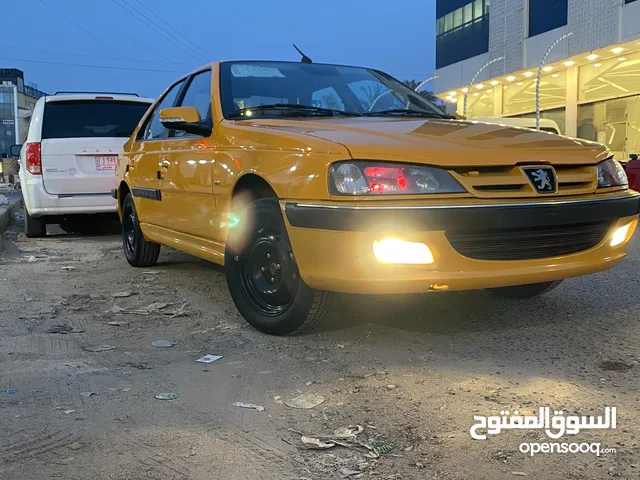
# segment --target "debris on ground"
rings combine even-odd
[[[61,325],[56,325],[49,328],[45,331],[46,333],[53,334],[66,334],[71,332],[74,330],[73,327],[69,326],[65,324],[59,324]]]
[[[30,256],[29,258],[28,256],[27,262],[32,263],[36,262],[37,260],[38,259],[34,256]]]
[[[143,274],[148,275],[158,275],[162,273],[163,272],[157,271],[144,271]]]
[[[528,474],[524,472],[511,472],[512,475],[517,476],[528,476]]]
[[[160,393],[155,395],[155,398],[161,400],[175,400],[178,398],[178,394],[174,393]]]
[[[135,293],[131,292],[119,292],[112,294],[112,297],[115,298],[126,298],[131,296]]]
[[[233,406],[250,409],[254,409],[260,412],[264,411],[265,410],[264,406],[257,405],[248,403],[237,402],[233,402]]]
[[[196,360],[196,362],[203,363],[211,363],[218,360],[222,358],[222,356],[218,355],[214,355],[208,354]]]
[[[55,256],[62,256],[62,254],[59,250],[55,250],[54,253]]]
[[[3,195],[0,195],[0,205],[8,205],[9,203],[9,198]]]
[[[289,428],[288,430],[301,436],[302,448],[311,449],[328,449],[339,446],[358,451],[369,458],[377,458],[382,454],[390,453],[393,448],[391,445],[361,440],[358,436],[364,432],[364,427],[360,425],[350,425],[350,426],[338,428],[331,435],[308,435]]]
[[[150,365],[145,363],[140,363],[126,362],[121,365],[123,366],[135,368],[139,370],[149,370],[154,368]]]
[[[94,395],[98,395],[97,394],[96,392],[80,392],[80,395],[88,398]]]
[[[341,468],[339,471],[340,474],[345,478],[356,475],[360,475],[362,472],[360,471],[352,470],[348,468]]]
[[[14,389],[7,389],[6,392],[8,394],[15,394],[16,392],[16,390]]]
[[[397,389],[397,386],[393,384],[388,384],[387,386],[386,384],[386,389],[389,390],[393,390]]]
[[[108,388],[109,391],[118,391],[127,392],[131,390],[131,388]]]
[[[64,410],[64,414],[66,415],[76,412],[76,410],[70,409],[66,410]]]
[[[290,400],[285,401],[285,405],[293,408],[304,409],[310,409],[315,407],[321,404],[325,401],[325,397],[315,394],[311,393],[307,393],[299,396]]]
[[[122,327],[120,326],[125,326],[129,324],[129,322],[125,321],[111,321],[107,323],[108,325]]]
[[[108,351],[116,349],[116,347],[111,345],[93,345],[95,346],[90,346],[82,347],[83,350],[90,352],[101,352]]]
[[[62,266],[61,268],[66,271],[70,271],[75,270],[75,267],[71,266]]]
[[[158,348],[169,348],[174,346],[178,343],[174,341],[160,340],[155,340],[157,341],[152,341],[152,346]]]

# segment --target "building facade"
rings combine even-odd
[[[0,69],[0,182],[10,182],[14,173],[11,167],[12,161],[8,158],[11,145],[23,143],[26,138],[30,118],[37,100],[46,94],[33,85],[25,84],[23,71],[16,69]]]
[[[437,0],[436,23],[436,96],[449,103],[449,108],[470,118],[497,117],[535,117],[538,66],[552,44],[567,34],[551,51],[543,67],[539,88],[540,117],[555,120],[565,135],[598,141],[607,145],[619,159],[626,159],[630,153],[640,153],[640,0]],[[472,78],[485,66],[472,85]]]

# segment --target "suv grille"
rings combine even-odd
[[[526,176],[521,172],[521,167],[526,165],[504,167],[473,167],[455,168],[449,171],[471,194],[477,197],[485,198],[534,197],[538,195],[533,188]],[[575,195],[579,194],[592,193],[597,188],[597,169],[595,165],[553,165],[557,176],[557,192],[547,196]]]
[[[488,231],[460,232],[446,232],[446,236],[453,248],[460,254],[469,258],[484,260],[522,260],[547,258],[571,254],[586,250],[594,247],[602,241],[612,225],[612,221],[543,227],[492,230]]]

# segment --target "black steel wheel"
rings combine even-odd
[[[128,194],[123,202],[122,215],[122,229],[123,247],[126,258],[129,264],[135,267],[147,267],[155,265],[159,256],[160,248],[159,244],[147,241],[144,237],[140,228],[133,198]]]
[[[241,216],[243,224],[237,231],[231,230],[228,237],[225,256],[225,270],[228,286],[233,300],[243,317],[253,326],[264,333],[276,335],[289,335],[298,333],[311,328],[325,316],[330,306],[332,295],[328,292],[316,291],[308,287],[300,277],[295,258],[276,198],[264,198],[252,202]]]

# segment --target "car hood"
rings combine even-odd
[[[607,148],[597,143],[555,135],[526,128],[512,127],[474,122],[442,119],[377,118],[278,119],[261,119],[248,122],[255,126],[306,135],[340,144],[347,148],[354,159],[401,161],[446,166],[477,166],[486,165],[505,166],[526,163],[546,163],[563,165],[583,165],[594,164],[612,155]]]

